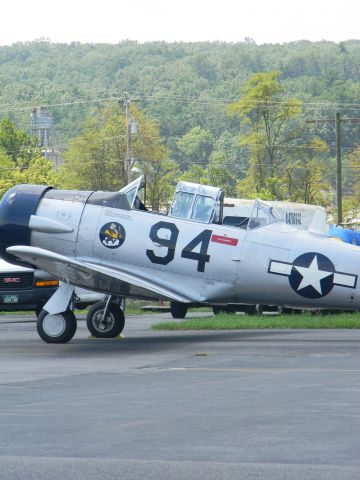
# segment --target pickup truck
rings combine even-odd
[[[0,311],[35,311],[37,316],[43,307],[59,286],[59,280],[55,278],[43,271],[15,265],[9,263],[0,258]],[[86,290],[75,288],[76,307],[80,309],[84,308],[103,299],[104,295]]]

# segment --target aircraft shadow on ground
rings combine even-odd
[[[133,353],[135,354],[154,353],[182,348],[184,346],[194,345],[213,344],[224,342],[256,342],[261,341],[270,343],[274,338],[270,339],[276,334],[275,342],[282,341],[281,337],[289,334],[289,332],[281,331],[258,331],[226,332],[217,332],[205,333],[199,332],[177,333],[161,334],[155,333],[145,336],[127,337],[125,332],[125,339],[98,339],[74,338],[69,344],[56,346],[57,350],[61,347],[65,351],[92,352],[101,354],[105,352]],[[298,331],[292,331],[291,334],[302,334]]]

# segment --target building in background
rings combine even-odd
[[[42,106],[34,108],[31,114],[31,124],[32,136],[36,136],[39,140],[39,144],[43,147],[44,156],[48,159],[53,162],[54,166],[58,167],[62,165],[63,161],[55,128],[52,116],[47,107],[40,107]]]

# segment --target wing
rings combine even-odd
[[[115,269],[86,262],[81,262],[73,259],[38,247],[22,246],[14,246],[7,249],[8,252],[32,264],[41,269],[49,272],[59,278],[68,282],[72,285],[92,290],[121,296],[138,298],[170,300],[187,303],[194,300],[166,286],[165,286],[141,276],[119,269]]]

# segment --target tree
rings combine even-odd
[[[2,195],[10,188],[18,184],[40,184],[44,185],[57,186],[60,180],[59,175],[56,171],[54,171],[52,162],[41,156],[33,158],[28,162],[28,165],[25,169],[22,165],[18,165],[13,160],[2,151],[0,149],[0,195]]]
[[[118,107],[111,106],[86,119],[81,134],[70,141],[68,150],[64,154],[63,176],[64,180],[63,187],[93,190],[114,190],[119,189],[126,184],[125,158],[126,154],[126,130],[125,121],[122,113]]]
[[[179,180],[181,181],[185,181],[193,183],[208,184],[208,181],[207,170],[202,167],[202,166],[196,164],[194,165],[193,165],[180,176]]]
[[[184,167],[194,164],[201,164],[206,165],[213,148],[213,138],[211,133],[199,127],[194,127],[177,141],[177,147],[181,155],[179,158],[180,164]]]
[[[223,164],[227,170],[231,171],[234,175],[240,178],[244,177],[248,168],[248,160],[247,156],[244,152],[246,149],[239,144],[239,138],[238,134],[231,134],[227,131],[224,131],[216,141],[208,162],[211,162],[215,159],[221,159]]]
[[[235,188],[237,181],[236,176],[232,172],[226,162],[227,158],[224,154],[219,153],[211,156],[207,168],[206,167],[207,184],[218,187],[223,189],[225,196],[234,196],[236,192]]]
[[[278,80],[281,72],[272,71],[253,75],[246,83],[243,89],[243,96],[236,102],[228,106],[229,116],[240,117],[241,125],[244,129],[240,141],[241,145],[248,146],[250,153],[250,166],[246,178],[239,188],[250,193],[263,194],[267,192],[269,197],[276,198],[281,197],[280,185],[277,180],[286,161],[286,157],[283,144],[294,140],[297,136],[296,127],[289,124],[290,120],[299,115],[301,108],[301,101],[294,99],[285,99],[284,90]]]
[[[358,218],[360,213],[360,145],[358,145],[349,155],[347,159],[348,167],[350,171],[348,189],[350,193],[343,201],[343,207],[346,217],[350,219],[353,218]]]
[[[227,168],[224,157],[220,154],[212,156],[206,168],[200,165],[192,165],[190,169],[183,173],[180,180],[209,185],[218,187],[223,189],[225,196],[234,196],[236,192],[236,177]]]
[[[59,177],[58,173],[54,171],[52,162],[46,159],[43,155],[35,140],[30,137],[26,132],[18,129],[9,119],[5,118],[0,123],[0,194],[4,194],[8,189],[17,184],[25,183],[38,184],[43,184],[55,186],[59,184]]]
[[[0,152],[0,194],[1,196],[10,188],[16,184],[13,182],[12,173],[16,167],[13,160],[12,160],[1,147]]]
[[[317,138],[315,138],[296,152],[296,158],[284,165],[284,175],[282,181],[284,190],[288,191],[283,196],[288,199],[295,202],[315,204],[328,205],[330,199],[329,194],[331,187],[330,183],[326,180],[327,166],[325,155],[329,149],[325,142]]]
[[[0,121],[0,147],[6,155],[19,165],[22,165],[25,169],[32,159],[41,156],[41,151],[36,138],[33,138],[26,132],[17,128],[15,124],[5,117]]]
[[[127,184],[126,159],[126,129],[124,111],[117,105],[109,105],[85,122],[82,134],[70,141],[68,149],[64,156],[65,162],[63,177],[63,184],[68,188],[76,188],[94,190],[118,190]],[[162,142],[157,122],[149,118],[139,109],[132,107],[132,113],[139,127],[137,136],[132,140],[132,153],[137,167],[148,175],[148,192],[150,196],[152,206],[158,210],[161,202],[166,200],[169,190],[169,183],[172,179],[176,170],[176,165],[168,159],[168,153]]]
[[[159,211],[163,207],[168,205],[174,189],[174,185],[179,170],[176,162],[167,158],[156,161],[140,162],[141,171],[146,175],[147,186],[146,189],[146,203],[155,211]]]

